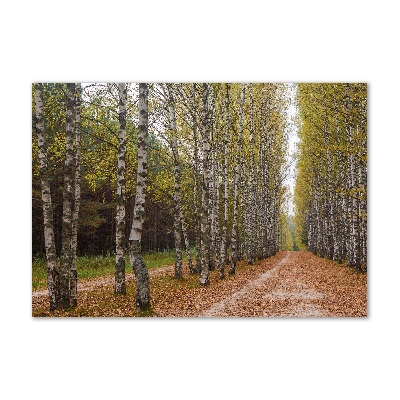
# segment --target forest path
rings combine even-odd
[[[174,266],[170,265],[149,270],[152,305],[155,317],[300,317],[367,316],[367,275],[363,273],[356,273],[353,269],[316,256],[306,251],[285,251],[250,265],[243,261],[238,263],[236,275],[227,275],[224,280],[219,280],[219,274],[217,270],[210,272],[210,285],[204,287],[199,284],[197,276],[190,275],[186,264],[184,268],[184,279],[178,281],[174,277]],[[78,308],[68,311],[48,312],[48,291],[32,292],[32,308],[34,316],[135,316],[135,302],[134,277],[132,272],[126,274],[127,288],[127,296],[115,296],[113,289],[114,277],[110,275],[99,278],[78,282]]]
[[[325,298],[324,294],[318,292],[308,287],[306,283],[299,280],[297,276],[292,274],[292,279],[286,279],[282,282],[279,278],[279,272],[281,268],[287,272],[293,269],[297,269],[299,264],[295,252],[287,252],[284,258],[277,263],[275,267],[262,274],[229,297],[217,303],[203,313],[202,317],[234,316],[238,316],[242,314],[242,306],[244,303],[244,315],[247,309],[257,307],[252,307],[252,303],[262,304],[260,302],[276,304],[278,306],[279,302],[288,303],[285,307],[278,307],[278,310],[272,313],[266,311],[258,316],[285,316],[308,317],[315,317],[324,315],[323,311],[320,305],[316,304],[315,300]]]
[[[248,301],[249,298],[254,294],[254,290],[258,290],[263,287],[264,282],[277,272],[280,267],[290,258],[290,253],[288,252],[283,259],[279,261],[275,267],[262,274],[259,277],[248,283],[241,289],[230,295],[230,297],[224,299],[215,304],[199,316],[206,317],[219,316],[223,316],[227,309],[232,308],[237,308],[243,300]]]
[[[247,283],[238,290],[219,301],[203,311],[199,316],[204,317],[252,316],[267,317],[309,317],[332,316],[366,316],[367,311],[366,302],[367,291],[365,274],[357,274],[351,269],[315,256],[308,252],[286,252],[285,257],[276,263],[273,267]]]

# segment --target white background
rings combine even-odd
[[[399,107],[399,24],[395,1],[229,1],[95,1],[38,1],[3,2],[0,11],[0,35],[2,43],[1,124],[1,207],[2,215],[1,244],[2,252],[0,362],[2,367],[0,393],[3,399],[131,398],[217,399],[390,399],[399,398],[398,378],[399,350],[399,239],[398,235]],[[31,314],[31,84],[38,81],[130,81],[156,81],[339,82],[356,81],[369,83],[369,172],[369,286],[368,319],[236,319],[227,320],[179,319],[32,319]]]

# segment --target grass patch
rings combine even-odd
[[[77,258],[77,266],[78,280],[83,280],[108,275],[114,274],[115,268],[115,256],[85,256]],[[146,264],[149,269],[156,268],[166,265],[170,265],[175,263],[175,250],[166,250],[161,252],[152,252],[144,253],[143,257]],[[46,262],[44,258],[34,258],[32,264],[32,290],[46,289],[47,285]],[[132,271],[129,262],[129,256],[126,259],[126,271]],[[183,251],[183,261],[187,261],[186,254],[185,256]],[[58,260],[58,266],[60,261]]]

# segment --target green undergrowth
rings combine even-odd
[[[77,258],[77,264],[78,280],[81,280],[114,274],[115,266],[115,255],[109,256],[83,256]],[[143,257],[146,264],[149,269],[174,264],[175,262],[175,250],[166,250],[159,252],[149,252],[144,254]],[[38,290],[47,288],[46,263],[45,258],[34,258],[32,264],[32,290]],[[126,271],[130,273],[131,269],[129,262],[129,257],[126,258]],[[187,261],[186,256],[183,251],[183,261]]]

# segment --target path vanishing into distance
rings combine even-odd
[[[186,267],[183,281],[179,284],[173,277],[173,265],[150,270],[150,282],[152,301],[152,307],[157,317],[306,317],[367,316],[367,274],[356,272],[350,268],[316,256],[306,251],[286,251],[248,266],[244,261],[239,267],[235,276],[228,276],[223,280],[219,280],[217,271],[212,272],[209,286],[188,285],[189,275]],[[108,301],[114,301],[111,295],[113,291],[113,276],[109,276],[81,282],[78,286],[78,302],[85,310],[91,307],[97,310],[94,316],[113,316],[101,311],[101,306],[94,300],[105,292],[109,293]],[[33,315],[40,305],[45,308],[47,304],[47,290],[32,293]],[[124,299],[125,303],[121,303],[121,296],[115,301],[119,301],[118,308],[120,316],[132,316],[132,310],[124,310],[124,304],[134,303],[133,299]],[[135,285],[132,273],[127,274],[128,285]],[[73,315],[80,315],[78,308]],[[86,305],[85,301],[89,298],[91,302]]]
[[[279,292],[266,293],[266,289],[267,281],[272,277],[277,274],[279,269],[283,266],[287,266],[290,259],[290,254],[288,251],[284,258],[278,262],[272,269],[268,270],[255,279],[251,281],[242,288],[226,298],[220,301],[204,312],[199,316],[209,317],[230,315],[230,313],[241,312],[241,307],[244,302],[248,308],[249,302],[257,301],[261,298],[287,297],[300,296],[303,300],[304,309],[300,310],[299,309],[295,316],[322,316],[318,311],[313,314],[308,312],[309,305],[306,300],[309,299],[309,294],[303,292],[294,294],[290,292],[279,291]],[[318,293],[315,293],[314,298],[320,296],[324,296]]]
[[[298,252],[285,252],[283,258],[276,262],[272,267],[244,285],[241,289],[224,298],[202,313],[201,316],[208,317],[241,316],[252,316],[305,317],[316,317],[342,315],[345,310],[351,309],[351,315],[358,314],[359,310],[353,309],[352,304],[342,304],[344,298],[339,299],[341,293],[354,292],[350,286],[346,288],[343,281],[336,287],[329,284],[336,284],[335,272],[332,268],[332,263],[311,255],[305,256]],[[335,301],[343,305],[343,310],[336,310]],[[346,272],[343,277],[337,278],[348,278]],[[361,301],[362,309],[365,301]],[[359,303],[356,299],[354,306]],[[363,294],[362,299],[366,300]]]

